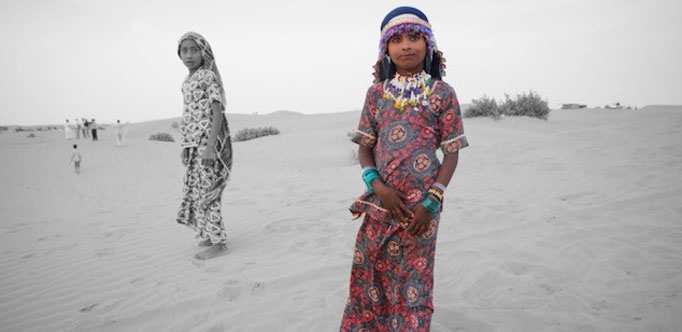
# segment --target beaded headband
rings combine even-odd
[[[437,79],[441,79],[445,74],[445,60],[442,55],[442,52],[438,50],[436,41],[432,31],[431,25],[424,13],[417,9],[412,7],[398,7],[387,14],[382,23],[380,29],[381,33],[380,37],[378,57],[374,69],[375,82],[381,81],[392,77],[393,72],[387,50],[388,41],[395,35],[406,33],[421,35],[426,39],[428,49],[425,70],[432,76]]]

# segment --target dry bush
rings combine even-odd
[[[280,133],[278,129],[271,127],[246,128],[239,131],[233,138],[235,142],[245,141],[253,139],[260,137],[272,135],[277,135]]]
[[[526,93],[518,94],[513,101],[508,95],[505,95],[505,101],[500,106],[499,112],[506,116],[525,116],[534,117],[547,120],[550,110],[547,101],[542,99],[540,95],[532,91]]]
[[[168,133],[154,133],[156,134],[152,134],[149,138],[149,140],[158,141],[169,142],[173,142],[175,141],[172,135]]]
[[[494,99],[485,95],[478,99],[472,100],[472,105],[464,112],[464,117],[469,118],[474,117],[489,116],[495,119],[500,119],[500,113],[498,109],[498,105]]]
[[[547,101],[543,99],[540,95],[530,90],[528,93],[522,93],[517,95],[515,99],[511,99],[508,94],[505,94],[505,99],[498,104],[494,99],[485,95],[481,98],[472,100],[472,104],[464,113],[464,117],[468,118],[472,117],[489,116],[498,119],[502,116],[525,116],[534,117],[547,120],[550,110]]]

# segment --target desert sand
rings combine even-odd
[[[205,332],[338,331],[347,291],[355,235],[360,223],[346,209],[364,188],[347,134],[358,124],[359,112],[313,115],[279,112],[266,115],[227,115],[233,135],[242,127],[275,126],[282,134],[234,143],[235,161],[231,180],[222,199],[228,234],[228,255],[201,262],[192,257],[201,250],[191,230],[175,223],[183,173],[179,144],[147,140],[152,133],[166,132],[178,137],[173,118],[124,126],[124,146],[117,148],[112,130],[99,131],[99,142],[76,141],[84,159],[80,176],[68,163],[73,141],[66,141],[62,132],[37,132],[33,139],[25,133],[0,133],[0,331],[198,331]],[[548,121],[525,117],[464,119],[465,130],[471,146],[461,151],[459,166],[446,195],[437,253],[433,331],[680,331],[682,317],[682,107],[647,107],[636,110],[553,110]]]

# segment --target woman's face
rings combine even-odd
[[[425,38],[420,34],[402,33],[394,36],[388,40],[387,50],[392,62],[396,65],[397,72],[403,76],[418,73],[422,71],[428,47]]]
[[[186,39],[181,42],[180,47],[180,56],[183,62],[188,69],[192,72],[201,66],[202,62],[202,57],[200,49],[197,44],[193,41],[189,39]]]

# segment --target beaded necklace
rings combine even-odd
[[[394,107],[400,111],[405,111],[406,107],[417,107],[420,103],[424,106],[428,106],[428,99],[433,90],[429,85],[432,79],[430,75],[423,71],[410,77],[402,76],[396,73],[393,79],[384,84],[384,93],[383,98],[385,99],[394,101]]]

